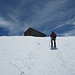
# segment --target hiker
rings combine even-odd
[[[51,40],[51,47],[57,48],[56,47],[56,38],[57,34],[56,36],[55,32],[52,31],[51,36],[50,34]]]

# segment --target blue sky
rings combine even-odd
[[[0,35],[4,35],[15,36],[15,35],[17,36],[21,35],[19,36],[23,35],[24,31],[28,29],[30,27],[31,27],[46,34],[48,37],[51,31],[55,31],[58,35],[75,35],[75,1],[73,0],[0,0]]]

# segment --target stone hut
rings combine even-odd
[[[29,28],[24,32],[24,36],[31,36],[42,37],[46,37],[46,35],[45,34],[34,29],[30,27],[31,28]]]

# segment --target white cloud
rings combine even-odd
[[[2,18],[0,18],[0,27],[2,27],[8,30],[10,32],[8,34],[14,35],[18,34],[19,30],[19,27],[17,23],[13,23],[10,21],[8,21]]]
[[[66,24],[70,24],[75,25],[75,17],[70,20],[66,22]]]
[[[38,26],[50,21],[53,21],[53,20],[59,19],[59,14],[61,14],[61,12],[60,11],[58,12],[58,9],[61,8],[68,0],[65,1],[65,0],[62,1],[57,0],[55,1],[53,0],[53,1],[50,1],[44,5],[44,8],[42,10],[40,10],[39,11],[35,8],[35,9],[32,9],[34,13],[34,15],[31,15],[28,19],[27,18],[25,22],[27,21],[28,23],[35,26],[35,25]],[[35,7],[35,6],[34,6]],[[61,16],[60,16],[61,17]]]
[[[19,21],[17,20],[15,15],[13,14],[8,13],[10,14],[8,14],[9,16],[14,22],[19,23]]]
[[[62,35],[67,36],[74,36],[75,34],[75,29],[74,29],[72,30],[71,30],[67,32],[66,32]]]
[[[8,16],[9,16],[11,20],[7,20],[3,18],[0,18],[0,27],[3,27],[8,29],[9,30],[9,34],[12,35],[19,35],[20,32],[24,32],[28,27],[32,27],[41,28],[39,27],[43,25],[43,24],[57,20],[58,22],[58,27],[56,24],[55,28],[52,29],[56,29],[62,26],[63,26],[63,22],[61,20],[62,15],[64,18],[65,14],[64,13],[66,12],[58,11],[60,9],[64,9],[62,8],[66,3],[67,2],[70,0],[54,0],[50,1],[52,0],[49,1],[49,0],[45,3],[43,3],[42,9],[40,9],[41,7],[40,8],[38,0],[37,2],[37,7],[35,3],[34,5],[35,1],[34,3],[35,0],[27,1],[29,0],[23,0],[18,4],[19,5],[15,7],[17,8],[13,8],[15,9],[8,12]],[[49,24],[48,25],[48,26],[47,25],[45,26],[46,28],[45,32],[48,32],[47,28],[48,28]],[[74,20],[72,23],[75,24]],[[21,20],[24,18],[24,21]],[[26,5],[28,2],[28,6]]]
[[[12,23],[8,21],[7,22],[4,18],[0,18],[0,26],[3,27],[10,27],[8,26],[12,25]]]

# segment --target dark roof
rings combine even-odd
[[[47,36],[45,34],[41,32],[30,27],[23,33],[26,33],[27,31],[32,30],[37,32],[45,36]]]
[[[31,29],[38,32],[42,34],[45,34],[41,32],[30,27],[29,26],[28,30],[32,30]]]

